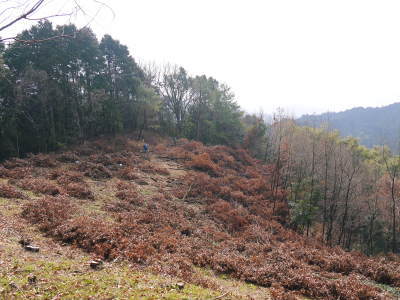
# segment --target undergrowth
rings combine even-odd
[[[156,272],[168,274],[207,286],[194,272],[195,266],[211,269],[222,274],[271,289],[271,293],[275,299],[290,299],[299,295],[320,299],[387,299],[391,297],[378,286],[366,283],[370,281],[400,288],[400,259],[370,258],[359,253],[347,252],[339,248],[330,248],[314,240],[307,239],[288,228],[289,214],[285,191],[278,187],[272,191],[268,167],[253,159],[244,151],[221,146],[207,147],[198,142],[179,140],[176,146],[154,145],[156,155],[187,169],[186,175],[167,181],[172,172],[155,161],[142,161],[136,151],[136,144],[119,141],[115,149],[103,142],[89,143],[77,151],[57,156],[57,161],[68,164],[68,171],[57,170],[44,157],[40,158],[41,167],[45,164],[51,169],[44,178],[27,178],[15,180],[17,186],[47,195],[38,200],[26,202],[21,215],[41,229],[45,233],[64,243],[70,243],[106,260],[124,258],[137,265],[150,267]],[[82,215],[76,198],[86,198],[99,201],[91,192],[91,186],[85,182],[85,177],[110,183],[107,187],[112,199],[101,205],[110,218],[93,215]],[[12,178],[8,172],[19,168],[30,168],[35,162],[30,158],[27,163],[23,160],[8,161],[0,171],[1,176]],[[132,181],[142,177],[154,179],[152,188],[147,194]]]

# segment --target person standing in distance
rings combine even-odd
[[[149,146],[143,139],[143,150],[145,158],[148,159]]]

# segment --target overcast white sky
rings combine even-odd
[[[142,61],[169,62],[184,66],[192,75],[205,74],[229,85],[235,93],[239,104],[248,111],[257,111],[262,108],[267,114],[273,112],[277,107],[281,107],[296,115],[343,110],[357,106],[380,106],[400,101],[400,1],[396,0],[246,0],[204,0],[200,1],[186,0],[108,0],[115,13],[115,19],[106,11],[92,23],[92,27],[99,36],[107,32],[128,46],[135,59]]]

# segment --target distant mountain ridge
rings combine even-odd
[[[331,128],[338,130],[343,137],[351,136],[359,139],[360,143],[365,146],[370,148],[377,145],[387,144],[393,151],[398,152],[398,147],[400,139],[400,102],[386,106],[380,107],[357,107],[341,112],[329,112],[318,115],[304,115],[295,121],[300,125],[314,126],[318,127],[324,124],[329,124]]]

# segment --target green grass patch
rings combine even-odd
[[[187,283],[181,290],[177,285],[178,281],[167,277],[158,276],[133,270],[128,266],[108,264],[101,270],[91,270],[87,265],[87,261],[79,260],[64,260],[56,262],[49,262],[40,260],[27,264],[20,260],[14,260],[9,269],[0,271],[0,298],[7,299],[51,299],[55,297],[61,297],[65,299],[158,299],[213,299],[222,293]],[[31,277],[36,277],[36,283],[28,282]]]

